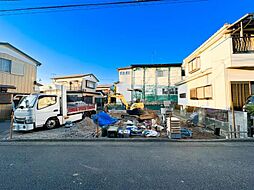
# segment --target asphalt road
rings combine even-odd
[[[254,144],[241,142],[235,143],[200,143],[150,142],[92,142],[38,143],[23,143],[0,143],[0,188],[5,190],[9,189],[13,190],[18,189],[32,190],[39,189],[145,189],[176,189],[180,190],[193,189],[253,189],[254,185],[254,166],[253,161],[254,153]]]

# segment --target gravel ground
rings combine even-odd
[[[64,127],[64,126],[49,130],[43,129],[44,128],[39,128],[34,131],[28,132],[14,132],[13,135],[13,139],[66,139],[85,138],[95,138],[96,126],[89,118],[86,118],[80,122],[76,123],[74,123],[73,127],[67,128]]]
[[[25,132],[14,132],[13,135],[13,139],[75,139],[86,138],[91,139],[96,138],[96,126],[90,118],[86,118],[80,122],[74,123],[73,127],[67,128],[64,127],[64,126],[49,130],[41,128],[36,129],[35,131]],[[182,120],[182,127],[185,127],[189,129],[193,132],[193,138],[191,139],[218,139],[222,138],[215,135],[214,135],[213,131],[205,128],[199,127],[188,127]],[[166,129],[160,132],[160,137],[164,138],[168,138],[166,133]],[[119,126],[123,126],[126,119],[124,119],[115,125]],[[141,137],[137,136],[133,138],[143,138],[145,137]],[[8,138],[8,135],[3,138],[5,139]]]

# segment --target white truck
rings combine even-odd
[[[32,130],[39,127],[45,127],[51,129],[59,125],[64,125],[68,121],[74,122],[80,120],[85,116],[90,115],[96,112],[96,104],[86,104],[83,102],[77,102],[67,103],[67,92],[65,86],[56,85],[52,85],[48,89],[44,89],[43,94],[39,93],[40,94],[33,94],[29,95],[22,99],[22,100],[19,104],[14,112],[13,131],[27,131]]]

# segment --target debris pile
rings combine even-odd
[[[156,112],[152,111],[148,110],[150,111],[145,111],[143,115],[138,116],[132,115],[128,115],[128,117],[125,117],[127,113],[123,113],[124,115],[125,116],[123,116],[118,113],[117,112],[118,119],[110,116],[114,116],[117,114],[108,114],[104,112],[101,112],[97,114],[92,117],[94,122],[95,123],[96,123],[101,130],[100,131],[100,136],[104,137],[113,138],[118,138],[141,137],[161,137],[163,132],[164,132],[164,127],[160,125],[161,122]]]
[[[158,114],[154,111],[148,110],[144,110],[144,114],[139,116],[135,115],[129,115],[124,111],[120,112],[119,110],[116,112],[109,113],[101,112],[91,117],[93,118],[86,117],[81,121],[76,123],[66,122],[64,127],[61,127],[49,130],[41,129],[36,129],[36,133],[14,133],[13,139],[81,139],[90,138],[90,139],[99,137],[102,138],[164,138],[178,139],[181,138],[205,139],[209,139],[220,138],[213,134],[213,131],[210,131],[206,128],[194,125],[190,125],[188,121],[180,120],[172,115],[165,112],[165,118],[162,114]]]

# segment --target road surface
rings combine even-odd
[[[150,142],[53,142],[49,143],[45,142],[20,142],[18,143],[0,143],[0,171],[1,175],[0,182],[0,189],[7,189],[14,190],[24,189],[28,190],[41,189],[176,189],[180,190],[193,189],[253,189],[254,185],[254,166],[253,161],[254,153],[254,144],[241,142],[235,143],[200,143]]]

